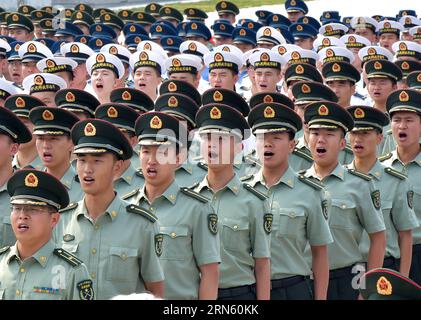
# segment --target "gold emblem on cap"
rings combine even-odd
[[[167,41],[167,45],[173,45],[174,43],[174,42],[172,38],[168,38]]]
[[[108,108],[107,112],[107,116],[110,118],[117,118],[118,116],[118,112],[115,108],[115,107],[112,106]]]
[[[247,25],[247,26],[249,29],[253,29],[254,27],[254,26],[253,22],[249,22]]]
[[[103,43],[101,39],[97,39],[96,42],[96,46],[99,47],[103,45]]]
[[[167,7],[167,8],[164,9],[164,11],[166,14],[170,14],[171,13],[171,9]]]
[[[15,51],[18,51],[19,50],[21,45],[18,43],[17,43],[14,48]]]
[[[297,60],[301,58],[301,54],[299,52],[295,51],[294,50],[291,54],[291,57],[293,60]]]
[[[145,61],[148,60],[148,54],[146,52],[142,51],[139,57],[139,58],[141,61]]]
[[[330,46],[331,44],[330,39],[328,38],[324,38],[322,41],[322,45],[326,46]]]
[[[406,51],[408,49],[406,44],[403,42],[402,41],[399,45],[399,50],[402,51]]]
[[[384,28],[391,28],[391,24],[389,22],[385,22],[384,24]]]
[[[177,67],[178,67],[182,66],[182,64],[180,60],[178,59],[173,59],[172,62],[172,66]]]
[[[139,37],[135,37],[134,40],[135,43],[137,44],[141,42],[143,40]]]
[[[131,25],[129,29],[130,32],[135,32],[136,31],[136,27],[133,25]]]
[[[79,52],[79,48],[77,44],[72,44],[70,47],[71,54],[72,53],[77,53]]]
[[[374,69],[377,70],[381,70],[382,68],[382,64],[378,61],[377,60],[374,64]]]
[[[260,59],[260,60],[265,62],[270,61],[270,57],[268,53],[266,52],[265,52],[261,54]]]
[[[38,11],[37,10],[36,15],[38,18],[42,17],[42,12]]]
[[[333,31],[333,27],[331,25],[327,25],[325,28],[325,32],[329,32],[329,33]]]
[[[240,37],[241,36],[245,36],[246,34],[246,30],[245,29],[241,29],[239,32]]]
[[[52,25],[52,21],[51,20],[47,20],[45,23],[45,24],[47,27],[51,27]]]
[[[161,129],[162,127],[162,120],[157,116],[155,116],[151,119],[150,124],[150,128],[155,129]]]
[[[174,82],[170,82],[168,85],[168,89],[170,92],[174,92],[177,91],[177,86]]]
[[[296,30],[301,32],[302,30],[303,32],[303,27],[301,25],[297,25]]]
[[[365,113],[363,109],[359,108],[356,108],[354,112],[354,117],[358,119],[364,118],[365,117]]]
[[[274,109],[269,106],[267,106],[264,110],[264,118],[273,118],[275,117],[275,113]]]
[[[153,11],[157,10],[156,9],[156,5],[155,4],[151,4],[150,6],[150,10]]]
[[[410,66],[408,62],[404,61],[401,66],[402,70],[409,70],[410,68]]]
[[[405,23],[403,24],[412,24],[412,20],[408,17],[405,19]]]
[[[341,67],[338,63],[334,63],[332,66],[332,71],[335,72],[339,72],[341,71]]]
[[[105,60],[106,60],[104,55],[100,53],[100,55],[99,53],[96,57],[96,62],[101,63],[105,62]]]
[[[224,61],[223,55],[222,54],[218,52],[218,54],[217,52],[214,56],[214,61],[219,62]]]
[[[88,43],[87,42],[87,38],[85,37],[81,37],[79,41],[84,44]]]
[[[326,105],[322,104],[324,105],[321,105],[318,109],[318,114],[321,116],[327,116],[329,114],[329,110]]]
[[[82,19],[83,18],[83,14],[81,12],[77,12],[76,17],[78,19]]]
[[[72,92],[68,92],[65,97],[66,101],[69,102],[74,102],[75,100],[75,96]]]
[[[26,176],[24,182],[25,186],[28,187],[36,188],[37,187],[39,182],[37,176],[33,173],[32,172],[27,175]]]
[[[356,42],[356,38],[353,36],[349,36],[348,39],[348,43],[355,43]]]
[[[287,51],[285,47],[281,46],[279,46],[278,49],[278,53],[282,55],[284,55],[286,52]]]
[[[197,51],[197,45],[193,42],[192,42],[188,45],[188,49],[191,51],[195,51],[193,52]]]
[[[125,91],[122,93],[122,98],[124,101],[128,101],[131,100],[132,97],[130,93],[131,92]]]
[[[114,46],[111,46],[109,49],[109,53],[115,55],[119,54],[118,53],[118,48]]]
[[[368,55],[375,55],[377,52],[375,48],[369,48],[367,51]]]
[[[381,276],[377,281],[376,285],[377,293],[381,295],[391,295],[392,293],[392,286],[391,282],[387,280],[384,276]]]
[[[87,136],[95,136],[96,134],[96,130],[95,126],[91,123],[89,123],[91,122],[87,123],[84,129],[84,135]]]
[[[309,22],[308,18],[306,17],[305,16],[302,20],[302,21],[304,24],[308,24]]]
[[[221,119],[222,114],[220,110],[219,111],[218,107],[213,107],[210,111],[210,118],[213,119]]]
[[[191,8],[191,9],[188,10],[189,15],[191,16],[195,14],[195,10]]]
[[[191,29],[193,30],[197,30],[198,27],[196,23],[192,23],[191,25]]]
[[[104,17],[105,22],[106,21],[110,21],[111,20],[111,16],[108,14],[107,13]]]
[[[140,13],[137,14],[137,18],[140,20],[144,18],[144,17],[143,13],[138,12]]]
[[[299,74],[303,74],[304,72],[304,67],[301,65],[297,65],[295,69],[295,73]]]
[[[406,91],[402,91],[399,95],[399,101],[404,102],[410,101],[409,100],[409,95]]]
[[[221,2],[221,7],[222,9],[226,9],[227,7],[227,3],[225,2]]]
[[[46,66],[49,68],[55,67],[56,65],[55,61],[50,59],[47,59],[46,62]]]
[[[32,43],[28,45],[27,50],[29,53],[33,53],[37,52],[37,50],[36,45],[35,45]]]
[[[307,94],[311,92],[311,88],[306,84],[303,84],[301,87],[301,89],[302,93],[303,93]]]
[[[168,99],[168,106],[171,107],[178,107],[178,99],[176,97],[172,96]]]
[[[13,15],[12,16],[12,21],[15,22],[19,21],[19,16],[15,14]]]
[[[417,82],[421,82],[421,73],[419,74],[418,74],[417,78]]]
[[[123,11],[122,14],[122,16],[126,18],[126,16],[127,18],[129,14],[128,11]]]
[[[145,50],[152,51],[152,47],[150,43],[146,43],[143,48],[143,50]]]
[[[224,24],[222,24],[219,26],[220,30],[225,30],[226,28]]]
[[[45,82],[44,78],[42,76],[38,75],[34,78],[34,83],[35,85],[40,86],[44,84]]]
[[[155,30],[157,30],[155,31],[161,33],[162,31],[162,27],[159,25],[158,25]]]
[[[267,95],[263,98],[263,102],[266,103],[272,103],[273,101],[273,97],[269,95]]]
[[[48,110],[45,110],[42,114],[42,118],[46,121],[50,121],[54,120],[54,116],[52,112]]]
[[[24,108],[26,105],[26,103],[24,99],[20,97],[18,97],[15,102],[15,106],[18,108]]]
[[[95,29],[96,29],[97,32],[101,32],[102,30],[102,26],[101,25],[97,25]]]
[[[265,28],[263,32],[263,35],[266,36],[271,36],[271,32],[270,28]]]
[[[293,7],[294,6],[296,5],[296,1],[295,0],[291,0],[290,3]]]
[[[215,91],[213,95],[213,99],[215,102],[219,102],[223,101],[223,94],[219,91]]]
[[[226,52],[231,52],[231,49],[227,46],[223,46],[225,47],[222,47],[221,51]]]
[[[327,57],[331,57],[335,56],[335,54],[333,50],[331,49],[327,49],[326,51],[326,55]]]
[[[272,19],[273,22],[278,22],[279,21],[279,17],[276,15],[274,15]]]
[[[81,11],[85,11],[85,5],[84,4],[80,4],[79,6],[79,10]]]

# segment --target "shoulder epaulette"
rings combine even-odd
[[[144,176],[142,171],[139,167],[139,169],[137,169],[135,174],[138,176],[142,178],[144,178]]]
[[[197,192],[186,187],[182,187],[181,189],[180,187],[180,191],[184,194],[195,199],[200,201],[204,203],[206,203],[210,201],[210,199],[204,196]]]
[[[136,189],[126,194],[121,197],[122,200],[126,200],[137,194],[138,194],[138,193],[140,189]]]
[[[78,207],[78,202],[73,202],[75,203],[71,203],[66,207],[59,210],[59,213],[65,212],[76,208]]]
[[[159,219],[158,218],[148,210],[133,204],[126,206],[126,210],[129,212],[138,214],[142,216],[150,221],[154,223],[155,222]]]
[[[346,144],[345,148],[344,149],[345,152],[353,154],[352,148],[350,144]]]
[[[6,246],[0,249],[0,255],[6,253],[10,248],[10,246]]]
[[[388,154],[383,155],[379,157],[378,158],[380,162],[382,162],[391,158],[392,157],[392,153],[388,153]]]
[[[247,183],[243,183],[244,188],[252,193],[260,199],[262,200],[266,200],[268,197],[267,195],[261,192],[249,184]]]
[[[255,176],[252,174],[250,174],[242,177],[240,177],[240,181],[244,182],[245,181],[249,180]]]
[[[386,167],[385,170],[385,172],[402,180],[406,179],[408,177],[405,174],[395,169],[388,167]]]
[[[200,181],[196,182],[192,185],[187,187],[190,189],[195,189],[200,183]]]
[[[367,99],[365,98],[367,97],[363,95],[360,93],[356,92],[355,91],[354,96],[363,100]]]
[[[298,175],[299,180],[304,183],[308,185],[317,190],[323,190],[324,186],[323,184],[317,181],[304,176],[301,170],[300,173]],[[307,170],[304,170],[304,174],[305,172]]]
[[[82,264],[84,262],[81,260],[76,256],[69,252],[65,250],[60,248],[56,248],[53,252],[55,255],[61,258],[67,262],[74,267],[76,267]]]
[[[347,168],[347,171],[351,174],[355,176],[359,177],[367,181],[371,181],[372,179],[372,177],[364,173],[357,171],[354,169]]]
[[[249,155],[245,157],[244,160],[247,164],[254,166],[259,166],[259,167],[261,166],[259,161],[252,156],[253,155]]]
[[[197,164],[198,167],[206,171],[208,170],[208,166],[205,162],[199,161]]]
[[[392,129],[390,129],[386,131],[386,134],[391,134],[392,133]]]
[[[292,153],[310,162],[314,161],[313,160],[312,156],[306,152],[298,148],[294,148],[294,149]]]

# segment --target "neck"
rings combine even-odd
[[[21,168],[28,166],[37,156],[37,153],[36,148],[31,148],[29,149],[21,150],[20,149],[16,155],[19,166]]]
[[[0,186],[4,186],[13,174],[13,168],[10,162],[9,162],[7,166],[6,166],[0,170]]]
[[[343,101],[339,104],[344,108],[346,108],[350,107],[351,103],[351,97],[345,101]]]
[[[267,187],[270,188],[278,182],[288,169],[288,162],[286,161],[277,166],[276,166],[269,168],[265,166],[263,168],[263,176]]]
[[[120,170],[116,173],[115,177],[115,181],[116,180],[121,177],[124,173],[129,167],[131,163],[131,161],[129,160],[124,160]]]
[[[48,235],[48,239],[38,242],[34,243],[34,241],[27,241],[23,242],[19,240],[17,242],[17,251],[18,249],[19,256],[22,261],[32,256],[49,241],[51,237],[51,233]]]
[[[416,143],[418,144],[414,144],[407,147],[403,147],[399,146],[397,147],[397,151],[399,159],[405,164],[406,164],[415,159],[416,157],[420,152],[421,151],[420,144]]]
[[[325,166],[323,166],[315,162],[314,165],[315,171],[318,177],[322,180],[326,177],[330,175],[337,166],[338,165],[338,161],[337,160],[333,163]]]
[[[377,160],[376,154],[362,158],[358,157],[355,157],[353,162],[356,170],[363,173],[368,174],[375,164]]]
[[[375,100],[373,107],[383,112],[384,113],[386,113],[387,112],[386,107],[386,106],[385,102],[376,102]]]
[[[155,185],[150,184],[146,182],[145,187],[145,192],[148,199],[151,204],[155,201],[154,200],[162,195],[174,181],[174,175],[171,180],[170,179],[167,183],[163,183]]]
[[[108,95],[100,96],[98,96],[98,100],[102,103],[100,104],[109,103],[111,102],[109,93]]]
[[[85,194],[84,202],[88,212],[89,216],[95,221],[105,212],[111,203],[114,199],[116,195],[113,190],[112,185],[107,191],[102,193],[93,195],[94,194]]]
[[[214,192],[216,192],[224,188],[228,183],[234,176],[234,172],[233,165],[231,164],[229,165],[219,165],[211,168],[210,166],[208,169],[207,179],[210,187]]]
[[[59,180],[63,177],[69,168],[70,166],[70,162],[63,162],[58,165],[59,166],[53,167],[48,167],[46,168],[46,172],[52,175]]]

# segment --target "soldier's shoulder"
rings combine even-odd
[[[122,196],[121,197],[122,200],[126,200],[131,198],[135,196],[139,193],[140,189],[135,189],[127,193]]]
[[[268,196],[264,193],[260,191],[254,187],[250,184],[246,182],[244,182],[243,185],[244,189],[248,191],[250,193],[257,197],[261,200],[265,200],[268,199]]]
[[[55,248],[53,252],[55,256],[56,256],[65,261],[73,267],[77,267],[84,263],[83,262],[82,260],[81,260],[75,255],[61,248]]]
[[[75,202],[71,203],[66,207],[59,210],[59,213],[62,213],[69,212],[77,208],[79,204],[78,202]]]
[[[1,248],[0,249],[0,255],[4,254],[9,251],[10,247],[11,246],[6,246]]]
[[[293,154],[310,162],[314,161],[313,160],[313,159],[310,152],[306,150],[301,149],[297,147],[295,147],[292,153]]]
[[[383,155],[378,158],[380,162],[382,162],[391,158],[392,157],[392,153],[388,153]]]
[[[300,182],[316,190],[320,191],[324,189],[324,185],[319,181],[316,179],[309,177],[305,176],[306,170],[302,170],[297,173],[297,177]]]
[[[408,177],[405,174],[393,168],[389,167],[385,167],[384,170],[387,173],[392,176],[397,178],[401,180],[404,180]]]
[[[210,199],[195,191],[192,189],[196,186],[194,185],[193,184],[193,188],[183,187],[180,188],[181,193],[182,193],[188,197],[199,201],[203,203],[206,203],[210,201]]]
[[[153,223],[155,223],[158,219],[155,215],[148,210],[146,209],[133,204],[131,204],[126,207],[127,212],[135,214],[144,218]]]
[[[135,171],[136,176],[143,178],[144,178],[144,176],[141,168],[136,169],[136,173]]]
[[[254,174],[249,174],[247,175],[246,175],[242,177],[240,177],[240,181],[244,182],[252,180],[254,178]]]
[[[203,161],[199,161],[198,163],[197,161],[197,166],[201,169],[207,171],[208,169],[208,165]]]
[[[347,172],[354,176],[355,176],[367,181],[371,181],[372,179],[372,177],[366,174],[351,168],[347,168]]]

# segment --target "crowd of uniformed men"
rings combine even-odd
[[[82,2],[73,9],[35,8],[23,4],[14,12],[0,12],[0,291],[0,299],[109,299],[118,295],[146,292],[168,299],[377,299],[420,298],[421,270],[421,23],[414,10],[401,10],[396,16],[342,17],[335,11],[325,11],[319,19],[312,18],[303,0],[289,0],[285,2],[286,16],[258,9],[255,19],[236,20],[239,10],[235,4],[224,0],[215,4],[219,17],[208,29],[205,12],[192,7],[182,13],[172,7],[149,3],[143,11],[95,9]]]

